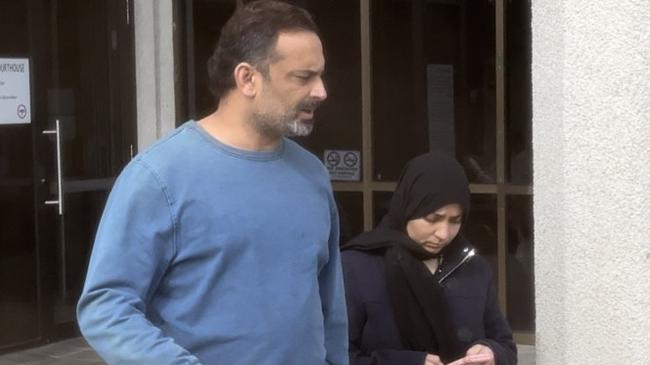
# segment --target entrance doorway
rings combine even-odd
[[[117,174],[134,153],[136,136],[132,4],[128,1],[94,0],[30,0],[0,2],[0,59],[9,60],[18,59],[29,63],[31,102],[29,106],[31,123],[15,124],[0,120],[0,327],[0,352],[66,337],[77,333],[75,321],[75,305],[82,286],[95,230],[109,190]]]

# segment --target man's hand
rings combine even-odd
[[[437,355],[429,354],[427,354],[424,365],[444,365],[443,363]]]
[[[494,352],[488,347],[480,344],[476,344],[469,349],[466,353],[466,356],[453,362],[447,365],[495,365]]]

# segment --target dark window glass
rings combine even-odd
[[[191,28],[191,35],[194,35],[189,42],[193,42],[192,47],[188,47],[187,52],[192,52],[188,58],[193,60],[193,71],[194,75],[188,75],[188,87],[193,87],[192,93],[195,95],[195,100],[188,100],[195,103],[188,108],[195,112],[190,112],[188,118],[193,118],[200,119],[213,112],[216,107],[216,100],[209,90],[208,83],[207,62],[212,53],[222,27],[235,10],[235,0],[220,1],[212,0],[193,0],[193,7],[190,12],[191,20],[188,24]],[[181,123],[185,121],[184,120],[176,122]]]
[[[371,5],[372,25],[371,35],[372,47],[372,80],[373,154],[374,158],[373,179],[391,181],[396,180],[402,168],[409,159],[428,150],[426,120],[424,107],[425,97],[425,88],[421,39],[423,30],[419,15],[415,17],[413,6],[410,1],[373,1]]]
[[[29,40],[26,25],[28,24],[27,17],[27,2],[21,1],[2,1],[0,4],[0,25],[3,32],[0,33],[0,49],[2,57],[18,57],[27,55],[29,47]]]
[[[315,117],[316,124],[313,132],[310,136],[296,139],[299,143],[315,154],[322,160],[324,150],[340,149],[361,151],[362,128],[361,119],[361,81],[360,6],[358,1],[339,0],[339,1],[305,0],[293,2],[310,11],[320,29],[326,60],[326,68],[324,79],[329,97],[316,112]]]
[[[32,124],[12,125],[0,124],[0,329],[0,348],[10,345],[34,339],[38,336],[38,322],[37,261],[34,229],[35,221],[34,205]],[[20,1],[1,1],[0,6],[0,57],[29,57],[30,45],[27,23],[28,3]],[[6,87],[0,87],[0,94],[7,93]],[[29,63],[33,70],[33,63]]]
[[[534,260],[532,201],[532,196],[509,196],[507,202],[508,220],[509,224],[507,234],[508,245],[507,260],[507,317],[514,331],[534,332],[535,328],[534,313]]]
[[[383,1],[372,1],[372,71],[374,154],[373,178],[377,180],[396,180],[401,169],[409,159],[430,149],[445,150],[456,155],[465,167],[472,182],[495,183],[496,136],[495,131],[495,11],[493,2],[482,0],[461,2]]]
[[[37,314],[37,263],[34,230],[34,218],[32,162],[31,126],[14,126],[0,125],[0,291],[0,329],[0,346],[17,343],[35,338],[38,330]]]
[[[363,222],[363,193],[359,192],[339,192],[335,192],[335,197],[339,213],[340,223],[340,244],[342,245],[355,236],[363,232],[364,225]]]
[[[485,0],[461,2],[466,6],[461,12],[461,24],[465,24],[460,29],[460,62],[455,83],[457,87],[455,109],[457,114],[456,121],[456,152],[458,158],[464,166],[471,182],[480,183],[496,183],[496,112],[495,33],[495,16],[494,1]]]
[[[507,45],[507,111],[507,152],[508,160],[507,179],[510,183],[527,185],[532,184],[532,136],[531,132],[532,120],[531,63],[531,31],[530,0],[513,1],[508,4]]]
[[[91,249],[91,244],[94,240],[98,224],[108,195],[107,191],[98,190],[100,191],[83,191],[67,194],[65,203],[66,213],[66,220],[74,223],[66,226],[64,231],[66,246],[66,283],[67,285],[69,305],[75,306],[83,285],[88,261]]]
[[[466,238],[475,246],[481,256],[486,259],[492,268],[494,276],[494,282],[498,287],[496,278],[497,272],[497,202],[496,195],[490,194],[473,194],[471,198],[471,211],[467,222],[462,228]]]
[[[377,226],[381,221],[384,216],[388,213],[390,207],[390,203],[393,193],[394,192],[387,192],[373,192],[373,218],[374,220],[373,227]]]
[[[290,2],[305,8],[312,14],[320,30],[326,59],[326,70],[323,77],[329,97],[315,113],[316,124],[313,133],[307,137],[297,138],[298,142],[322,159],[324,149],[361,150],[361,61],[360,38],[360,6],[358,1],[343,1],[329,2],[313,0],[295,0]],[[194,84],[195,106],[190,106],[187,118],[201,118],[212,112],[216,106],[216,102],[209,90],[206,65],[222,27],[235,9],[235,1],[194,0],[192,12],[193,54],[194,80],[188,80],[189,88]],[[192,47],[188,47],[186,52],[191,52]],[[193,77],[188,73],[188,79]]]

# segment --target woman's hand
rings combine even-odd
[[[424,365],[444,365],[444,364],[437,355],[429,354],[428,353],[425,359]]]
[[[489,347],[480,344],[476,344],[469,349],[466,353],[466,356],[453,362],[447,365],[495,365],[495,360],[493,351]]]

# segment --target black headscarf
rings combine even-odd
[[[374,230],[361,234],[342,247],[344,251],[348,249],[383,253],[388,291],[403,345],[409,350],[435,353],[447,362],[461,355],[464,349],[455,336],[455,332],[447,314],[447,307],[437,278],[461,259],[461,251],[469,246],[460,233],[438,254],[431,254],[410,238],[406,232],[406,225],[410,220],[424,217],[449,204],[459,204],[462,209],[462,223],[466,221],[470,206],[470,197],[468,181],[460,164],[454,158],[439,152],[432,152],[414,158],[406,165],[399,179],[388,213]],[[441,256],[445,263],[434,277],[421,260]]]

